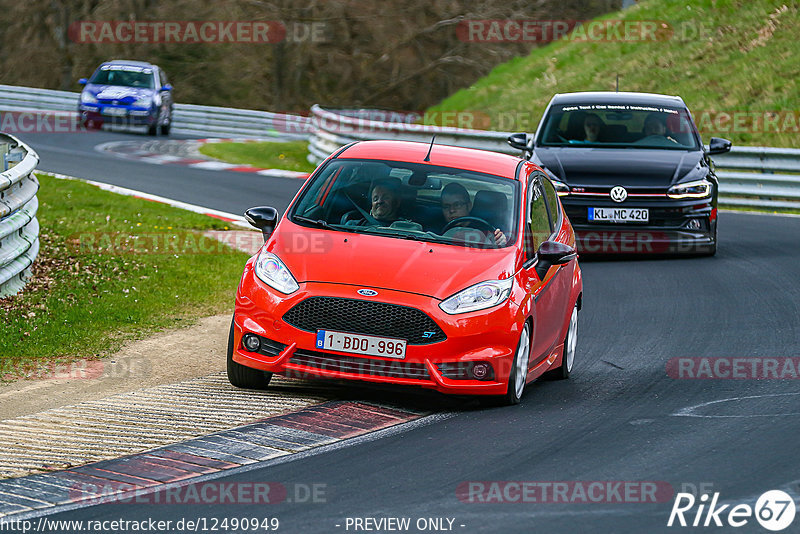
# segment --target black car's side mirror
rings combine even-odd
[[[265,243],[274,230],[277,225],[279,218],[278,212],[275,208],[262,206],[248,209],[244,215],[247,222],[261,231],[265,241]]]
[[[709,155],[720,154],[726,153],[730,151],[732,146],[732,142],[726,139],[722,138],[712,137],[710,140],[709,147],[707,152]]]
[[[517,133],[510,135],[507,139],[508,144],[513,148],[521,150],[527,150],[528,137],[526,133]]]
[[[550,266],[555,265],[563,265],[577,257],[577,253],[576,249],[565,244],[553,241],[544,241],[537,251],[538,262],[536,268],[537,274],[539,274],[540,278],[544,277]]]

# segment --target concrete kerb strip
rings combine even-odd
[[[426,412],[373,403],[352,401],[329,401],[293,412],[274,416],[257,422],[144,452],[52,473],[31,475],[23,478],[0,480],[0,517],[14,516],[12,520],[25,519],[50,513],[52,508],[64,510],[86,507],[107,502],[129,502],[167,488],[205,482],[224,476],[262,467],[273,462],[280,463],[360,442],[373,440],[424,424],[448,417],[453,414],[430,415]]]

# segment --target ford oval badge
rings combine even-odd
[[[379,293],[378,292],[370,289],[361,289],[357,291],[357,293],[363,296],[375,296]]]

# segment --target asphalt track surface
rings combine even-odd
[[[106,504],[52,514],[49,519],[149,519],[278,517],[281,532],[356,532],[346,518],[410,518],[413,533],[419,518],[450,518],[455,532],[640,532],[711,531],[766,532],[752,516],[743,528],[666,528],[675,493],[658,503],[580,502],[463,502],[456,491],[469,481],[588,482],[595,481],[660,481],[676,492],[693,486],[720,493],[719,504],[753,503],[766,490],[781,489],[800,498],[800,391],[797,380],[718,379],[704,380],[673,379],[666,374],[667,361],[679,357],[797,357],[800,344],[800,246],[800,218],[723,212],[720,216],[720,245],[716,258],[582,261],[585,289],[574,375],[569,381],[533,383],[517,407],[488,407],[473,401],[408,390],[359,388],[348,391],[355,398],[378,398],[441,411],[429,424],[417,424],[367,440],[359,440],[219,478],[215,482],[279,482],[290,491],[323,483],[324,495],[315,502],[283,502],[269,505],[225,504]],[[301,182],[115,160],[94,151],[93,145],[124,134],[22,136],[41,154],[41,168],[85,177],[237,213],[260,200],[283,209]],[[799,516],[787,531],[798,532]],[[693,521],[697,505],[685,517]]]

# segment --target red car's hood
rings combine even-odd
[[[422,242],[401,239],[307,228],[297,226],[285,219],[279,226],[266,248],[282,259],[298,282],[326,282],[410,292],[444,299],[465,288],[481,281],[512,277],[515,270],[515,248],[482,249]]]

